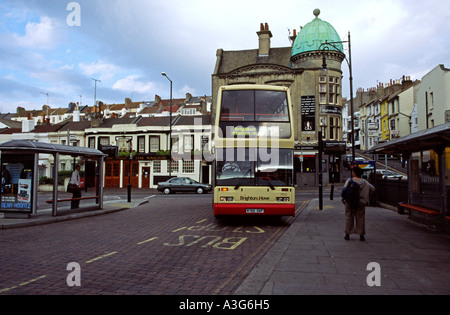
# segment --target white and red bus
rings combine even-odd
[[[215,150],[214,173],[214,216],[229,215],[270,215],[295,216],[295,196],[293,163],[294,153],[294,137],[292,108],[289,89],[284,87],[265,85],[233,85],[224,86],[219,89],[214,129],[214,146]]]

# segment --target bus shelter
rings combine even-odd
[[[28,218],[32,215],[37,215],[37,199],[38,179],[39,155],[42,154],[52,155],[54,160],[53,175],[52,216],[57,216],[58,212],[58,191],[58,182],[59,160],[61,155],[65,155],[90,161],[96,164],[95,175],[96,196],[91,198],[97,199],[98,209],[103,209],[103,174],[105,154],[95,149],[89,148],[20,140],[13,140],[0,145],[0,158],[1,164],[0,173],[2,182],[1,183],[0,200],[1,198],[0,212],[4,213],[5,218]]]
[[[370,154],[401,154],[403,159],[406,163],[408,182],[408,200],[399,206],[410,210],[410,216],[419,215],[431,220],[434,223],[448,225],[450,220],[450,123],[446,123],[441,125],[381,144],[374,147],[366,152]]]

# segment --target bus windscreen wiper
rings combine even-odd
[[[235,190],[239,189],[239,188],[241,185],[244,179],[247,175],[248,174],[250,173],[252,168],[249,168],[243,176],[244,177],[241,177],[238,183],[234,188]]]
[[[275,189],[274,185],[270,182],[271,181],[261,176],[257,176],[261,174],[261,171],[257,171],[256,177],[260,179],[262,179],[267,182],[267,183],[271,190],[275,190]]]

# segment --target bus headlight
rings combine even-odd
[[[233,201],[233,197],[220,197],[220,201],[224,202],[229,201]]]
[[[278,197],[276,198],[277,202],[289,202],[290,200],[290,198],[288,197]]]

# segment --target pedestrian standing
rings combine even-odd
[[[345,206],[346,225],[345,228],[345,240],[350,240],[350,234],[360,234],[360,241],[364,241],[366,232],[365,229],[365,208],[370,199],[370,194],[375,191],[375,187],[367,181],[361,177],[363,172],[357,165],[352,168],[352,178],[347,180],[344,187],[350,184],[351,179],[359,185],[359,204],[353,206],[348,202],[343,199],[342,200]]]
[[[74,188],[73,188],[72,192],[73,194],[72,199],[81,198],[81,192],[80,185],[81,187],[80,172],[80,165],[75,165],[75,169],[71,177],[70,184],[72,184]],[[71,209],[75,209],[79,208],[79,206],[80,200],[72,200],[71,203]]]

